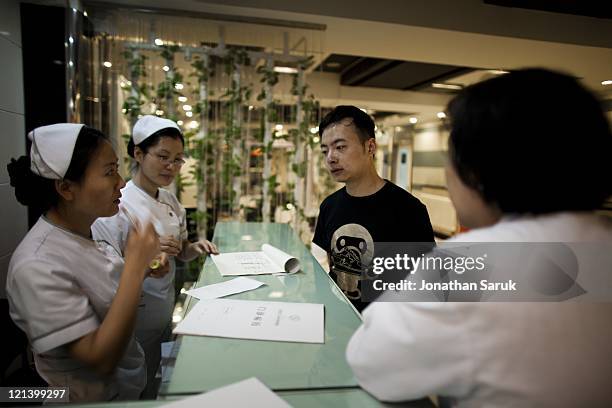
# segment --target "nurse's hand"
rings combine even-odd
[[[169,256],[163,252],[156,258],[159,262],[159,266],[154,269],[150,269],[149,277],[156,278],[161,278],[168,274],[170,270]]]
[[[177,256],[181,252],[182,248],[181,242],[177,239],[172,236],[165,236],[160,238],[160,247],[161,251],[171,256]]]
[[[143,272],[147,270],[150,262],[160,251],[159,240],[156,231],[151,223],[148,223],[143,226],[137,225],[130,230],[125,249],[125,262],[126,266],[133,265],[135,269]]]
[[[199,254],[202,255],[206,253],[211,254],[219,254],[219,252],[215,244],[207,240],[203,239],[200,240],[191,244],[192,248]]]

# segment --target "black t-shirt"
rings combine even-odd
[[[345,187],[330,195],[322,202],[313,240],[320,247],[326,250],[330,257],[330,276],[360,312],[368,304],[361,301],[361,288],[360,279],[365,269],[369,267],[374,256],[375,242],[433,242],[433,231],[426,208],[421,202],[405,190],[386,180],[385,185],[374,194],[362,197],[354,197],[348,194]]]

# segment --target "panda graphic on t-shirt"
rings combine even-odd
[[[337,284],[349,299],[359,299],[361,294],[359,284],[359,280],[370,268],[374,252],[374,242],[369,232],[362,226],[358,224],[346,224],[337,229],[332,235],[331,246],[331,270],[337,275]]]

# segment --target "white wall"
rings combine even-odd
[[[0,59],[2,63],[0,67],[0,153],[0,298],[5,298],[6,275],[9,261],[13,251],[27,231],[27,210],[16,201],[13,189],[10,185],[6,166],[12,157],[17,157],[25,154],[25,138],[22,57],[19,4],[19,0],[3,0],[0,4]]]

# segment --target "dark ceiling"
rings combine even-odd
[[[584,16],[608,19],[612,18],[612,3],[608,0],[516,0],[483,0],[484,3],[499,6],[528,9],[567,14]]]
[[[339,73],[341,85],[372,87],[401,90],[414,90],[439,93],[453,93],[458,91],[456,90],[434,88],[430,85],[435,82],[442,83],[454,77],[473,71],[472,68],[435,64],[374,58],[373,58],[361,57],[347,55],[331,54],[315,69],[317,71]]]

